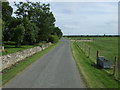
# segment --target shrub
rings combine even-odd
[[[59,39],[58,36],[54,35],[51,35],[49,38],[49,42],[54,43],[58,42]]]

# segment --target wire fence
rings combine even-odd
[[[111,55],[107,55],[110,53],[106,53],[102,50],[100,50],[100,49],[93,46],[93,47],[89,44],[86,42],[81,42],[75,41],[75,43],[82,51],[91,62],[91,64],[94,64],[92,63],[97,64],[97,60],[98,56],[103,56],[108,60],[110,61],[110,69],[104,69],[104,71],[106,71],[109,75],[113,76],[116,80],[119,80],[119,74],[120,76],[119,72],[118,65],[119,60],[118,62],[118,56],[114,55],[116,56],[109,54]]]

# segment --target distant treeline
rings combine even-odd
[[[65,35],[62,37],[119,37],[120,35]]]
[[[25,1],[27,2],[19,2],[15,3],[14,1],[14,4],[16,7],[17,8],[15,12],[13,12],[13,10],[14,9],[10,6],[9,2],[2,2],[2,32],[3,30],[2,39],[4,41],[14,41],[16,42],[16,46],[20,46],[22,44],[34,44],[39,43],[44,41],[47,42],[51,41],[52,43],[56,42],[62,37],[63,33],[62,33],[60,28],[55,26],[55,18],[53,14],[50,10],[50,4],[42,4],[39,2],[31,2]],[[13,16],[11,15],[14,13],[15,16]]]

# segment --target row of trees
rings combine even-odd
[[[26,44],[33,44],[38,43],[44,41],[48,42],[51,41],[51,37],[54,38],[59,38],[59,40],[62,36],[62,34],[61,29],[55,26],[55,18],[53,14],[50,10],[50,4],[42,4],[39,2],[24,2],[14,3],[17,8],[15,12],[13,13],[17,16],[13,17],[12,15],[13,11],[13,9],[9,4],[8,2],[3,2],[2,5],[2,14],[3,26],[2,24],[3,32],[3,40],[6,41],[15,41],[17,46],[19,46],[21,43]]]

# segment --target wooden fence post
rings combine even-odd
[[[98,64],[98,63],[99,51],[97,49],[97,66]]]

